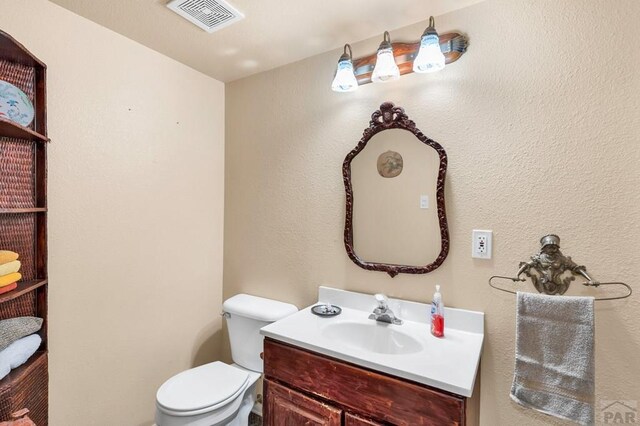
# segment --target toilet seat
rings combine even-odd
[[[157,406],[161,411],[174,416],[192,416],[216,410],[234,401],[245,390],[249,383],[249,372],[222,362],[216,361],[180,373],[167,380],[159,389],[156,396]]]

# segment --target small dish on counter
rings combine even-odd
[[[318,316],[325,317],[331,317],[339,315],[343,310],[339,307],[334,305],[328,304],[321,304],[311,307],[311,312]]]

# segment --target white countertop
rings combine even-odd
[[[325,287],[319,287],[319,302],[331,303],[342,307],[342,313],[335,317],[325,318],[314,315],[309,307],[262,328],[260,333],[267,337],[374,370],[410,380],[467,397],[472,395],[481,353],[484,334],[484,313],[445,307],[445,336],[439,339],[431,335],[429,321],[430,305],[389,298],[389,306],[397,316],[405,322],[401,325],[394,325],[378,323],[367,318],[376,306],[373,296]],[[410,336],[420,343],[420,350],[405,354],[392,354],[369,351],[354,344],[334,339],[326,335],[327,326],[340,323],[356,323],[386,333],[402,333]]]

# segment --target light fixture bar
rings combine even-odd
[[[468,40],[466,36],[457,32],[451,32],[438,35],[441,49],[445,57],[445,64],[456,62],[466,51],[468,44]],[[420,40],[410,43],[392,42],[393,52],[396,63],[400,71],[400,75],[413,73],[413,60],[417,54],[420,46]],[[376,62],[377,52],[373,54],[353,60],[354,73],[359,85],[367,84],[371,82],[371,75]]]
[[[417,55],[418,49],[421,44],[417,43],[417,47],[413,52],[402,55],[395,55],[396,61],[399,65],[400,64],[413,61]],[[440,44],[441,50],[445,56],[445,60],[447,58],[447,54],[454,50],[454,45],[453,40],[449,40]],[[367,64],[359,68],[355,69],[355,75],[357,76],[368,73],[372,72],[375,64]],[[458,58],[445,62],[448,63],[455,62]],[[460,46],[456,44],[456,49],[460,49]],[[392,43],[392,45],[398,45],[401,43]],[[355,61],[359,61],[361,58]],[[466,50],[466,45],[464,47]],[[461,53],[465,53],[464,51]]]

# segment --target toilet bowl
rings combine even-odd
[[[159,389],[156,395],[156,426],[247,426],[249,415],[255,403],[255,386],[263,370],[261,355],[263,338],[259,333],[260,328],[297,311],[297,307],[286,303],[244,294],[240,294],[229,299],[223,305],[228,327],[234,365],[217,361],[181,372],[167,380]]]
[[[188,370],[174,376],[164,383],[158,391],[156,398],[156,425],[161,426],[193,426],[242,425],[238,418],[239,411],[246,412],[247,419],[255,401],[255,385],[261,374],[246,370],[236,365],[229,365],[218,361]],[[233,419],[239,420],[234,424]]]

